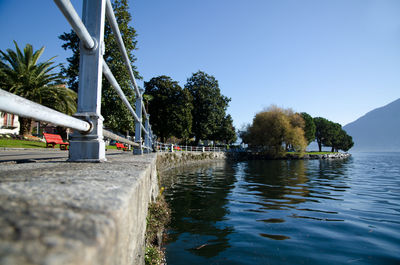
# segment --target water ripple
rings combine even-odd
[[[400,153],[356,154],[350,159],[338,161],[251,161],[232,164],[220,164],[174,175],[166,189],[165,193],[173,211],[173,218],[169,242],[167,246],[167,264],[174,264],[363,264],[400,264],[400,183]]]

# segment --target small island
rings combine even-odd
[[[346,152],[354,145],[352,137],[343,130],[341,125],[333,122],[321,117],[312,117],[305,112],[297,113],[290,109],[284,109],[273,105],[268,108],[256,114],[252,123],[244,127],[239,133],[242,140],[248,146],[246,152],[238,152],[235,156],[240,159],[340,159],[349,157],[351,154],[338,152],[341,150]],[[306,152],[307,147],[313,140],[317,142],[319,150],[318,152]],[[331,148],[331,152],[322,152],[322,146]]]

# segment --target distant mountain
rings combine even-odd
[[[369,112],[355,121],[348,124],[343,127],[346,132],[353,137],[354,146],[351,151],[400,151],[400,98],[381,108],[377,108]]]

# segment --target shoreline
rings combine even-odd
[[[244,160],[323,160],[342,159],[346,159],[350,157],[352,155],[349,153],[338,153],[318,154],[307,153],[302,156],[298,154],[293,154],[289,153],[284,156],[285,157],[272,158],[269,156],[265,154],[261,153],[239,152],[237,153],[228,153],[227,158],[233,160],[237,160],[241,161]]]

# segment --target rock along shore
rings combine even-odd
[[[297,160],[301,159],[306,160],[315,160],[322,159],[320,160],[331,159],[344,159],[348,158],[352,155],[348,153],[331,153],[327,154],[305,154],[304,156],[300,156],[297,154],[288,154],[284,157],[279,158],[275,158],[275,159],[280,160]],[[273,159],[261,153],[241,152],[231,152],[233,153],[228,153],[228,158],[232,160],[266,160]]]
[[[331,154],[307,154],[302,157],[302,159],[345,159],[350,157],[352,155],[348,153],[333,153]]]

